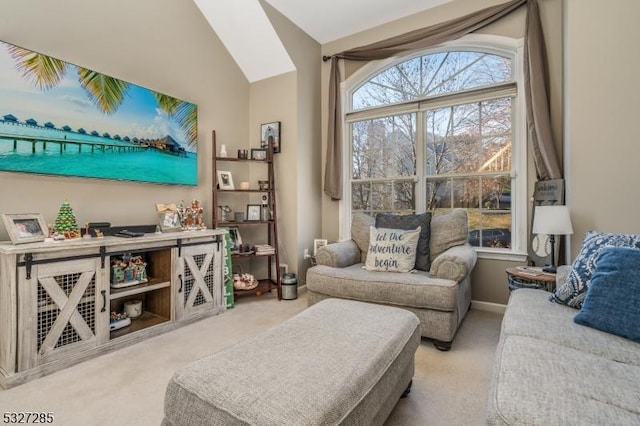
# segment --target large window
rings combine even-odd
[[[374,215],[381,212],[408,213],[430,211],[437,215],[458,208],[466,209],[469,217],[469,241],[474,246],[492,251],[519,251],[524,245],[524,226],[515,226],[524,222],[526,206],[518,208],[515,200],[524,200],[526,189],[524,167],[526,142],[520,127],[522,104],[518,90],[520,78],[520,64],[517,46],[498,49],[493,45],[466,45],[459,43],[438,49],[365,70],[367,77],[351,83],[347,116],[348,155],[351,159],[347,192],[348,213],[362,211]]]

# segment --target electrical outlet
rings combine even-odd
[[[304,255],[303,253],[304,259],[312,258],[311,257],[311,255],[309,253],[309,249],[307,248],[304,249]]]

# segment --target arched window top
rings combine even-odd
[[[389,105],[475,89],[513,81],[512,58],[488,52],[465,50],[449,50],[414,57],[386,68],[369,79],[352,92],[352,111],[385,105]]]

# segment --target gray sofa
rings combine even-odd
[[[455,210],[448,214],[437,216],[431,220],[430,239],[431,266],[429,271],[417,271],[409,273],[370,271],[363,268],[369,243],[368,238],[369,227],[373,225],[375,219],[362,216],[354,216],[351,240],[330,244],[321,248],[316,255],[317,265],[307,271],[308,304],[312,305],[326,298],[336,298],[356,300],[400,307],[408,310],[417,315],[420,321],[421,336],[433,339],[436,347],[441,350],[448,350],[459,326],[470,306],[471,296],[470,274],[476,264],[477,256],[475,250],[467,243],[467,216],[465,210]]]
[[[549,293],[539,290],[519,289],[512,292],[502,324],[501,334],[494,363],[487,409],[487,425],[640,425],[640,344],[624,338],[574,323],[576,309],[548,301]],[[563,282],[570,267],[561,267],[558,274],[558,282]]]

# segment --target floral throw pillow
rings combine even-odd
[[[551,301],[578,309],[582,307],[593,273],[596,268],[596,261],[603,250],[607,247],[625,247],[629,248],[640,249],[640,235],[634,234],[624,234],[602,233],[594,231],[589,231],[586,235],[578,255],[574,261],[570,272],[565,283],[557,288],[553,294],[549,297]]]
[[[370,229],[370,243],[364,268],[371,271],[409,272],[413,270],[416,257],[416,251],[421,229],[420,227],[414,230],[407,230],[384,228],[377,228],[372,226]]]

